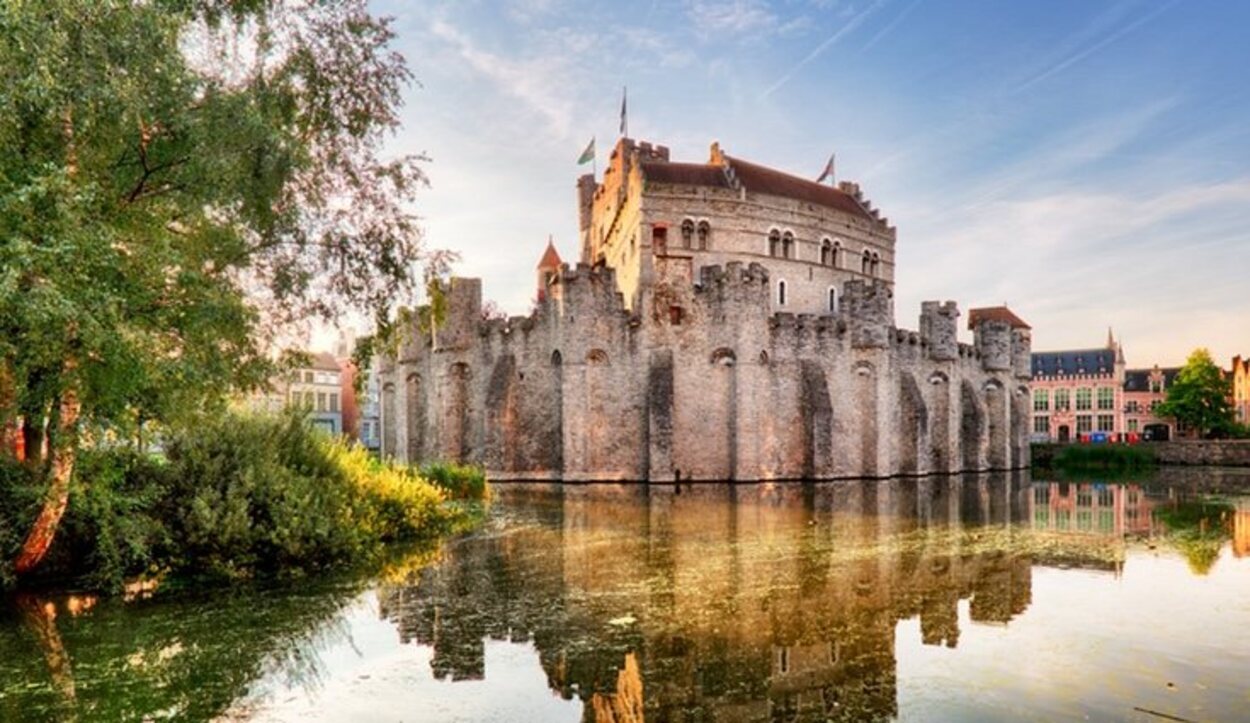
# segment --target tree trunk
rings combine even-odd
[[[77,424],[81,403],[73,386],[65,390],[60,402],[55,434],[50,449],[49,488],[42,508],[14,563],[14,570],[19,575],[29,573],[41,562],[51,545],[60,522],[68,504],[70,479],[72,475],[77,451]],[[73,364],[67,361],[66,368],[72,373]]]
[[[17,459],[19,450],[18,437],[20,431],[16,414],[16,389],[12,374],[9,370],[7,362],[0,369],[0,458]]]
[[[30,417],[24,417],[21,429],[23,435],[25,455],[24,460],[37,466],[44,464],[46,451],[45,442],[46,437],[43,419],[37,419]]]

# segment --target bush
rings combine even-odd
[[[413,468],[375,459],[367,451],[314,430],[297,413],[275,417],[229,415],[168,436],[164,459],[151,458],[126,448],[89,449],[79,454],[65,518],[40,572],[41,578],[70,577],[96,589],[119,590],[127,576],[170,572],[178,575],[244,577],[297,573],[374,559],[388,542],[419,540],[445,534],[474,518],[474,507],[449,501],[484,499],[485,479],[478,469],[440,465],[437,485],[425,480]],[[26,466],[0,464],[0,588],[13,586],[13,575],[4,565],[15,557],[41,501],[42,489]]]
[[[448,493],[453,499],[464,500],[484,500],[487,494],[486,475],[480,467],[444,462],[436,462],[423,465],[420,472],[423,477]]]
[[[1137,445],[1107,444],[1092,444],[1090,445],[1069,445],[1062,448],[1054,457],[1051,465],[1059,470],[1079,472],[1095,470],[1124,472],[1152,469],[1155,465],[1155,455],[1148,447]]]

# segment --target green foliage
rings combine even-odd
[[[1186,363],[1168,389],[1167,398],[1156,410],[1158,416],[1172,418],[1198,431],[1200,435],[1227,436],[1234,431],[1234,411],[1229,400],[1229,380],[1225,378],[1220,368],[1214,363],[1208,350],[1201,348],[1192,352]]]
[[[407,466],[380,461],[360,446],[332,438],[313,428],[296,412],[278,416],[226,416],[168,435],[164,458],[146,456],[124,447],[91,450],[82,454],[62,528],[43,569],[43,581],[69,579],[93,589],[119,590],[125,579],[136,575],[239,578],[293,575],[376,559],[387,543],[428,540],[453,532],[470,523],[479,510],[464,502],[484,500],[487,492],[481,470],[451,466],[439,468],[439,483],[431,483]],[[13,551],[38,510],[40,487],[23,465],[0,465],[0,545]],[[11,587],[15,580],[0,566],[0,588]]]
[[[1063,445],[1049,462],[1049,467],[1070,474],[1079,474],[1093,471],[1132,474],[1153,469],[1156,463],[1156,458],[1153,450],[1143,445],[1099,444]]]
[[[1227,501],[1215,497],[1177,502],[1155,510],[1155,516],[1167,527],[1169,541],[1184,555],[1192,572],[1199,575],[1206,575],[1217,560],[1224,543],[1231,535],[1231,521],[1235,508]]]
[[[12,462],[0,457],[0,590],[12,587],[15,582],[11,564],[37,514],[42,498],[42,487],[36,473],[27,466]]]
[[[423,477],[446,492],[451,498],[459,500],[482,500],[486,498],[488,491],[485,472],[481,467],[445,462],[436,462],[423,465],[420,471]]]

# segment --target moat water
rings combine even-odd
[[[810,484],[696,485],[676,489],[610,485],[498,487],[489,522],[480,532],[395,562],[379,578],[309,581],[129,600],[73,595],[29,596],[0,602],[0,720],[514,721],[1089,720],[1246,720],[1250,715],[1250,475],[1192,471],[1121,482],[1035,480],[1025,475]]]

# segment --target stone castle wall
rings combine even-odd
[[[482,322],[480,282],[457,278],[451,283],[449,316],[431,341],[415,331],[396,357],[383,362],[383,452],[402,460],[448,459],[483,464],[492,479],[627,480],[728,480],[857,478],[1027,467],[1029,342],[1027,333],[990,321],[975,330],[974,345],[957,342],[958,311],[952,302],[923,304],[918,332],[894,328],[891,290],[883,281],[854,280],[843,285],[837,314],[769,313],[769,271],[757,263],[692,266],[658,264],[644,305],[627,311],[611,267],[566,267],[532,316]]]

